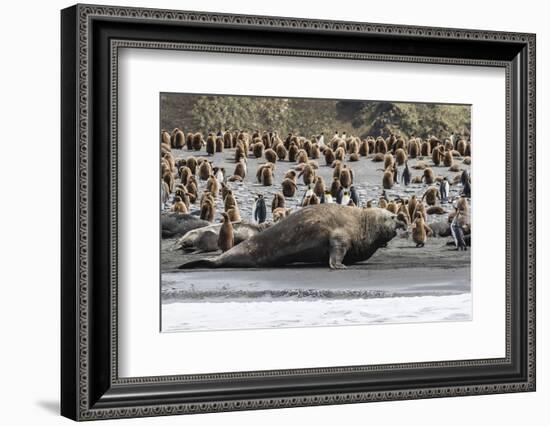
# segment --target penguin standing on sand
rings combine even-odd
[[[341,187],[338,192],[336,201],[338,204],[348,206],[352,202],[355,206],[359,206],[359,199],[358,194],[354,186],[352,185],[348,188]]]
[[[334,203],[334,201],[330,189],[326,190],[325,190],[321,197],[320,202],[322,204],[329,204]]]
[[[411,175],[410,171],[408,167],[408,162],[405,162],[405,167],[402,174],[402,181],[405,186],[408,186],[410,183],[411,179]]]
[[[265,200],[262,194],[258,194],[255,200],[254,205],[253,212],[254,216],[254,220],[258,222],[259,223],[264,223],[266,220],[267,215],[267,211],[266,207]]]
[[[455,216],[451,224],[451,234],[455,242],[456,250],[462,250],[466,251],[467,249],[466,243],[464,239],[464,232],[460,224],[458,219],[461,213],[459,209],[455,208]]]
[[[300,205],[304,206],[304,201],[307,197],[311,197],[312,196],[314,192],[314,188],[313,184],[308,184],[306,192],[304,194],[301,202]]]
[[[439,187],[440,193],[440,198],[442,203],[446,203],[448,202],[449,190],[450,186],[447,177],[444,177],[440,184],[440,189]]]

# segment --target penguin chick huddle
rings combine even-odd
[[[200,132],[185,132],[177,127],[170,132],[161,130],[161,154],[160,175],[162,215],[181,215],[180,219],[199,218],[205,223],[221,223],[217,245],[219,250],[228,251],[235,243],[235,225],[243,223],[270,224],[283,220],[298,209],[311,205],[329,203],[367,208],[378,207],[390,210],[405,224],[416,247],[422,247],[427,242],[427,236],[452,236],[457,248],[465,249],[469,241],[470,226],[469,219],[471,188],[469,168],[471,162],[470,142],[454,136],[441,142],[435,136],[423,141],[419,138],[405,139],[393,133],[387,138],[359,137],[336,131],[329,139],[322,133],[308,137],[288,132],[284,137],[276,131],[223,130],[204,135]],[[430,226],[431,216],[440,218],[446,225],[434,232]],[[381,182],[375,178],[376,170],[381,170]]]

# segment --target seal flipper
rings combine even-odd
[[[344,235],[337,233],[333,233],[329,240],[329,267],[332,269],[346,269],[346,266],[342,262],[345,256],[349,246],[347,239]]]
[[[207,259],[201,259],[199,260],[195,260],[187,262],[179,266],[178,269],[184,269],[205,268],[215,268],[219,267],[219,263],[214,259],[215,260]]]

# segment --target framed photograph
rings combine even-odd
[[[73,420],[85,420],[535,391],[535,35],[502,32],[84,5],[77,5],[61,11],[62,85],[62,343],[61,412]]]

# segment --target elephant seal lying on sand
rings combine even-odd
[[[309,205],[299,210],[271,227],[236,246],[218,257],[187,262],[178,269],[188,269],[192,268],[269,267],[281,266],[299,262],[306,263],[328,263],[331,269],[345,268],[344,264],[350,264],[368,259],[380,248],[394,237],[398,228],[405,228],[405,224],[397,220],[397,216],[384,209],[374,208],[365,209],[334,204]]]
[[[186,234],[188,231],[210,225],[211,223],[205,220],[201,220],[196,216],[191,214],[171,213],[161,215],[161,220],[162,238],[172,238],[179,237]]]
[[[203,227],[189,231],[178,240],[175,245],[175,249],[181,249],[187,251],[192,251],[209,252],[218,250],[218,238],[221,227],[221,223]],[[270,226],[266,223],[256,224],[240,222],[234,222],[233,226],[234,244],[236,245],[261,232]]]

